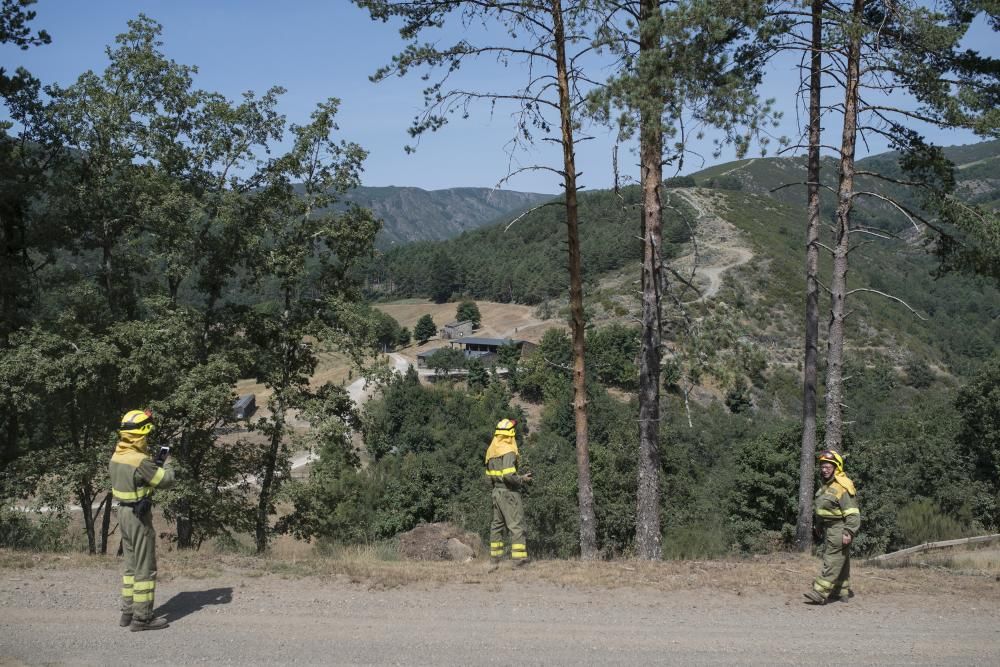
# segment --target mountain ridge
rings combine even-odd
[[[342,203],[354,204],[370,209],[384,223],[378,238],[378,245],[383,248],[403,243],[448,239],[470,230],[492,223],[505,216],[515,216],[535,205],[553,198],[553,195],[486,188],[462,187],[431,190],[405,186],[361,186],[343,194]]]

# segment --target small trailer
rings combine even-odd
[[[252,416],[256,409],[255,394],[246,394],[240,396],[235,402],[233,406],[233,417],[237,420],[244,420]]]

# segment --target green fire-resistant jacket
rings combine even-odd
[[[147,452],[146,437],[123,433],[110,462],[109,467],[113,497],[120,502],[133,503],[140,499],[150,495],[155,488],[167,488],[174,483],[174,470],[157,466]]]
[[[831,479],[828,483],[822,484],[815,494],[815,513],[819,521],[819,525],[826,529],[840,525],[853,536],[859,531],[861,523],[860,511],[854,494],[849,491],[846,487],[835,479]]]
[[[515,491],[520,490],[523,485],[523,477],[517,473],[517,454],[512,451],[490,459],[486,463],[486,475],[491,482],[493,487],[502,485],[511,490]]]

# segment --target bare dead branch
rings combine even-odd
[[[876,294],[897,302],[904,306],[919,319],[923,321],[927,321],[927,318],[921,315],[904,301],[898,297],[876,290],[869,288],[856,288],[848,291],[845,295],[845,297],[858,292],[867,292]]]

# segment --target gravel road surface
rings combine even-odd
[[[117,573],[113,568],[0,569],[0,665],[216,664],[263,665],[286,664],[468,665],[481,664],[551,665],[612,664],[884,664],[1000,664],[1000,586],[986,579],[981,596],[966,590],[916,594],[896,593],[859,596],[850,603],[816,607],[802,604],[797,592],[737,593],[709,588],[662,591],[632,587],[609,588],[548,582],[525,572],[506,569],[489,575],[480,563],[453,566],[464,573],[451,583],[412,583],[386,589],[345,575],[293,577],[237,571],[221,572],[202,578],[167,576],[157,587],[158,612],[172,623],[167,630],[135,634],[117,626]]]

